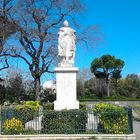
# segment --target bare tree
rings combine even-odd
[[[10,21],[7,17],[7,15],[12,7],[13,6],[9,5],[11,1],[12,0],[0,0],[0,54],[2,53],[4,46],[5,43],[7,39],[11,34],[15,33],[15,29],[13,23],[12,25]],[[8,68],[9,67],[8,60],[7,56],[1,56],[0,63],[1,64],[0,71]]]
[[[0,57],[4,56],[5,57],[12,57],[17,58],[17,57],[23,60],[28,66],[32,76],[34,78],[35,84],[36,99],[39,100],[40,88],[40,79],[43,73],[47,72],[50,73],[54,73],[51,69],[54,63],[56,62],[57,58],[57,48],[56,50],[57,42],[57,36],[56,34],[58,30],[65,18],[69,19],[75,25],[77,25],[75,21],[75,15],[79,13],[84,9],[81,1],[79,0],[15,0],[14,4],[11,3],[10,7],[7,12],[4,13],[5,15],[6,18],[3,18],[4,21],[8,21],[10,27],[16,31],[13,37],[15,41],[19,42],[20,45],[17,47],[12,45],[7,48],[4,48],[0,55]],[[86,43],[86,38],[88,38],[81,35],[81,39]],[[11,0],[7,0],[7,4],[12,1]],[[6,0],[3,0],[3,2],[6,1]],[[4,6],[3,4],[2,7]]]

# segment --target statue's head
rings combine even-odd
[[[66,19],[63,24],[65,26],[63,27],[68,27],[69,25],[68,21]]]

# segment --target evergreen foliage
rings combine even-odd
[[[42,128],[43,133],[52,134],[75,134],[82,133],[86,131],[87,115],[86,111],[80,110],[64,110],[62,111],[49,111],[45,112],[43,118],[42,122],[43,130]]]

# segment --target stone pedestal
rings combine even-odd
[[[76,81],[76,77],[78,70],[78,68],[74,67],[64,68],[66,67],[58,67],[54,69],[54,70],[56,74],[56,93],[57,91],[56,97],[56,101],[54,101],[54,110],[71,109],[79,109],[79,101],[77,101],[77,94],[76,85],[77,87]]]

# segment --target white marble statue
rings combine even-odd
[[[64,26],[59,29],[58,36],[58,56],[60,57],[60,61],[59,66],[62,67],[70,67],[74,66],[75,50],[76,50],[75,46],[76,42],[76,31],[69,27],[68,21],[64,21]]]

